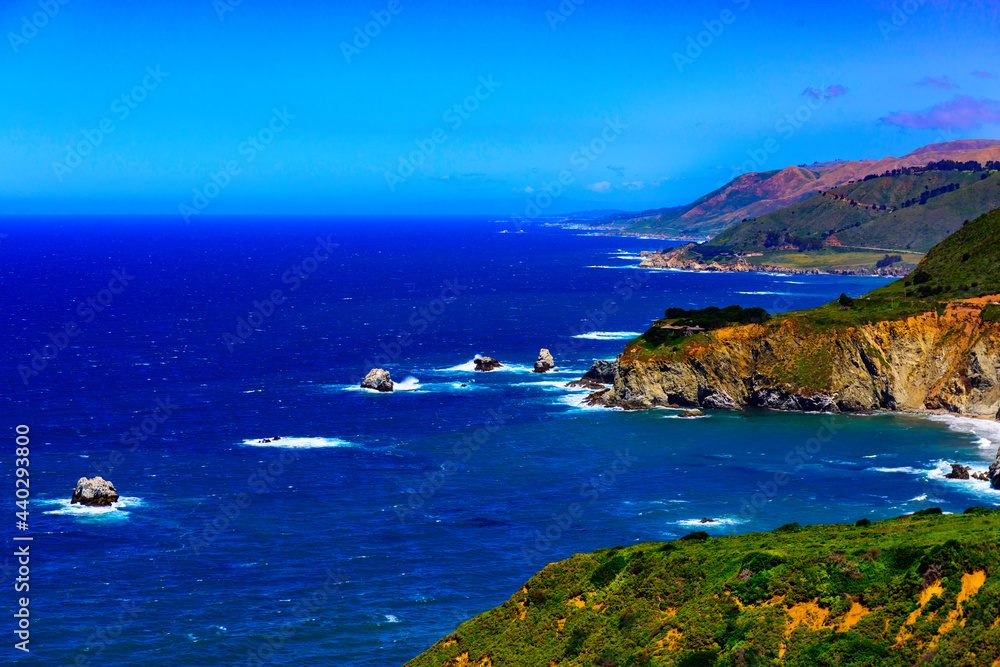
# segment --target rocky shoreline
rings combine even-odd
[[[755,408],[788,411],[840,413],[871,413],[885,411],[919,414],[942,414],[1000,420],[1000,324],[982,320],[983,303],[953,302],[942,313],[930,312],[897,321],[887,321],[821,330],[790,318],[761,325],[744,325],[717,330],[681,350],[650,351],[639,344],[629,345],[618,359],[611,385],[595,391],[586,399],[589,405],[633,409],[647,409],[657,407],[742,410]],[[1000,452],[987,474],[995,488],[1000,488]]]
[[[910,273],[914,267],[907,265],[902,265],[870,270],[864,269],[823,270],[814,268],[807,269],[764,264],[754,265],[744,257],[736,257],[733,262],[721,264],[716,261],[707,263],[690,255],[688,251],[696,245],[692,243],[668,250],[656,252],[639,252],[642,259],[639,268],[656,268],[700,272],[721,272],[744,273],[754,272],[765,273],[780,273],[794,275],[834,275],[859,276],[903,277]]]

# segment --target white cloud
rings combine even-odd
[[[611,189],[611,183],[606,181],[591,184],[586,186],[588,190],[599,193],[608,193]]]

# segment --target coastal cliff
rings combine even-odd
[[[936,410],[997,419],[1000,406],[1000,324],[982,317],[990,298],[948,303],[936,310],[891,321],[828,325],[806,317],[787,316],[767,323],[724,328],[671,345],[652,348],[646,335],[629,344],[620,358],[612,389],[591,395],[592,403],[636,409],[670,405],[736,409],[758,407],[792,410],[850,411],[889,410],[919,411]]]

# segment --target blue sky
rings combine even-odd
[[[534,201],[545,214],[600,207],[632,210],[689,203],[729,179],[773,137],[780,148],[759,169],[834,159],[881,158],[950,138],[1000,138],[1000,23],[995,3],[908,0],[897,4],[872,0],[827,4],[727,0],[681,3],[574,1],[471,3],[425,0],[389,0],[279,3],[257,0],[183,0],[167,3],[61,0],[13,0],[0,9],[0,87],[0,213],[191,213],[481,213],[522,216]]]

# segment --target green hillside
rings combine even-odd
[[[961,299],[1000,294],[1000,208],[967,223],[944,241],[930,250],[911,275],[873,292],[870,296],[879,298],[918,297],[931,297],[942,300]]]
[[[847,247],[924,252],[961,227],[963,222],[1000,206],[1000,172],[948,171],[931,171],[882,177],[836,188],[784,209],[734,225],[706,244],[705,251],[763,252],[794,245],[802,250],[815,250],[834,241]],[[920,201],[924,192],[935,195]]]
[[[549,667],[754,667],[762,665],[868,667],[967,667],[1000,665],[1000,512],[975,507],[962,515],[941,515],[938,509],[874,523],[801,527],[794,524],[773,531],[718,538],[696,533],[671,543],[650,543],[604,550],[546,566],[506,603],[467,622],[410,663],[408,667]]]

